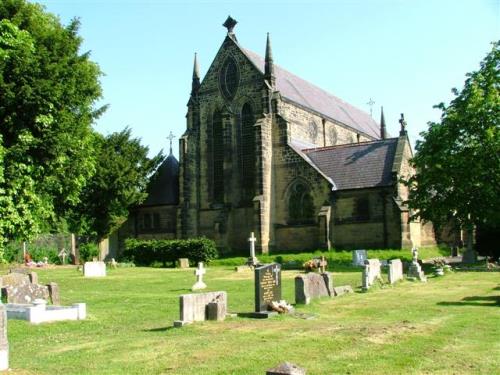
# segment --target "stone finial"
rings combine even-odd
[[[201,86],[200,82],[199,63],[198,65],[197,53],[195,53],[194,60],[193,72],[192,81],[192,87],[191,96],[194,96],[198,94],[200,86]]]
[[[404,114],[402,113],[401,112],[401,117],[399,121],[399,122],[401,126],[400,132],[400,136],[403,136],[407,134],[406,128],[407,124],[407,123],[404,118]]]
[[[175,136],[172,132],[171,130],[169,134],[166,138],[170,141],[170,154],[168,155],[172,155],[173,154],[172,149],[172,142],[175,137]],[[114,262],[114,257],[113,260]]]
[[[228,35],[234,35],[233,30],[236,25],[238,22],[229,15],[225,22],[224,21],[223,26],[227,29],[228,33]]]
[[[381,108],[381,112],[380,129],[380,135],[381,139],[386,139],[387,135],[386,130],[385,115],[384,117],[383,105]]]
[[[273,87],[275,86],[274,61],[273,63],[273,60],[271,42],[269,33],[267,33],[266,49],[265,58],[265,74],[264,76],[268,81],[272,88]]]

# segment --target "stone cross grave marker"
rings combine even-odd
[[[203,282],[203,276],[206,272],[206,270],[203,266],[203,262],[199,262],[198,264],[198,268],[196,269],[194,273],[196,277],[196,282],[191,288],[193,291],[198,290],[204,289],[208,286]]]
[[[251,232],[251,235],[249,239],[248,240],[250,243],[250,256],[247,262],[248,265],[251,266],[255,267],[258,263],[258,260],[255,255],[255,243],[257,239],[256,238],[254,235],[254,232]]]
[[[319,269],[320,273],[324,273],[326,272],[326,268],[328,264],[324,256],[321,256],[319,263]]]
[[[275,262],[273,264],[265,265],[255,269],[255,312],[260,313],[265,313],[269,311],[269,305],[274,301],[281,301],[281,266]]]
[[[59,259],[60,258],[61,262],[64,266],[65,263],[65,260],[67,256],[67,252],[66,252],[65,248],[62,248],[58,255]]]

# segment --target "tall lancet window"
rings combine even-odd
[[[255,171],[256,157],[256,152],[254,123],[255,121],[252,107],[249,103],[245,103],[242,108],[241,115],[240,161],[242,201],[243,204],[251,204],[253,198],[255,193],[255,179],[256,175]]]
[[[222,203],[224,200],[224,171],[223,167],[224,161],[224,151],[223,128],[222,113],[218,110],[213,113],[212,128],[212,177],[213,199],[214,203]]]

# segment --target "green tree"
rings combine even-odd
[[[410,188],[409,205],[417,215],[440,225],[452,219],[468,232],[467,250],[464,260],[471,262],[476,261],[476,255],[472,248],[472,233],[475,225],[498,225],[500,218],[500,135],[499,130],[500,108],[500,78],[499,74],[500,62],[499,42],[495,42],[491,51],[481,63],[478,71],[468,74],[463,90],[452,89],[455,97],[448,106],[442,103],[435,107],[442,110],[441,122],[437,123],[431,122],[427,131],[422,133],[423,140],[417,142],[415,156],[412,161],[418,173],[407,181]]]
[[[97,65],[89,60],[89,53],[79,54],[82,39],[77,35],[79,23],[76,19],[64,28],[57,17],[44,11],[44,7],[21,0],[2,0],[0,4],[0,128],[2,153],[0,172],[0,239],[28,239],[43,229],[47,229],[68,207],[78,203],[81,191],[87,180],[94,172],[93,137],[92,123],[105,108],[95,109],[94,105],[101,96],[99,78],[101,73]]]
[[[77,233],[89,236],[94,240],[98,241],[107,236],[124,222],[129,214],[129,208],[142,202],[147,196],[146,189],[150,176],[164,159],[161,152],[152,158],[148,158],[148,147],[142,146],[139,139],[131,137],[131,130],[127,128],[120,132],[113,133],[105,137],[96,133],[96,172],[84,189],[81,198],[81,204],[74,208],[71,218],[74,227]]]

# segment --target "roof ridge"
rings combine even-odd
[[[391,137],[393,138],[380,139],[360,142],[358,143],[350,143],[337,145],[323,146],[312,148],[310,148],[302,149],[303,152],[320,151],[325,151],[335,149],[361,146],[374,143],[386,143],[384,142],[391,143],[388,141],[394,141],[398,139],[397,137]]]

